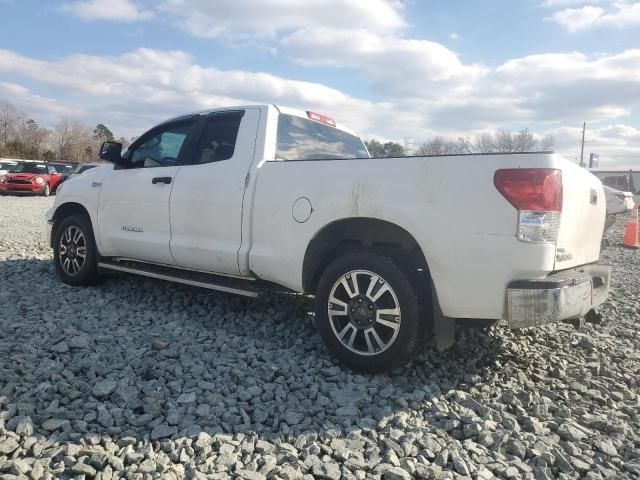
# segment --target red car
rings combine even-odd
[[[49,196],[50,192],[54,192],[63,179],[63,175],[57,172],[54,166],[42,163],[30,162],[20,162],[9,171],[9,173],[0,177],[0,194],[13,193],[22,193],[39,194],[45,196]]]

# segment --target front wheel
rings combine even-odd
[[[365,252],[345,254],[331,263],[320,278],[316,294],[315,318],[317,327],[331,352],[350,368],[361,371],[374,373],[390,370],[405,363],[412,358],[423,344],[425,333],[425,322],[419,318],[419,299],[407,273],[391,259],[374,253]]]
[[[42,191],[42,196],[47,197],[49,197],[51,192],[50,186],[47,182],[44,187]]]
[[[55,231],[54,244],[54,259],[56,271],[63,282],[72,285],[78,286],[93,285],[99,281],[99,276],[97,270],[97,261],[98,255],[90,219],[85,215],[71,215],[60,222]]]

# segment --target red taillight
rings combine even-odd
[[[522,169],[505,169],[497,170],[494,175],[494,183],[496,187],[505,198],[519,210],[544,211],[561,212],[563,199],[562,172],[557,169],[530,168]]]
[[[309,119],[335,127],[336,127],[336,124],[334,120],[324,115],[309,111],[306,111],[307,115]]]

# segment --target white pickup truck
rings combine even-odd
[[[513,329],[582,317],[606,299],[611,268],[597,264],[605,215],[605,199],[601,182],[583,168],[550,153],[371,158],[358,135],[323,115],[271,105],[258,105],[212,110],[173,118],[149,130],[123,152],[121,144],[109,142],[102,145],[101,158],[114,164],[93,169],[62,184],[52,208],[47,213],[56,268],[61,280],[74,286],[96,283],[102,272],[125,272],[255,297],[266,288],[280,288],[314,295],[316,325],[331,351],[351,368],[374,372],[392,369],[411,358],[431,334],[441,350],[453,343],[456,322],[485,325],[505,318]]]

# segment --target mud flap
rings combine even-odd
[[[444,316],[441,310],[433,283],[431,281],[431,287],[433,310],[433,323],[436,346],[439,351],[444,351],[453,345],[455,341],[456,319]]]

